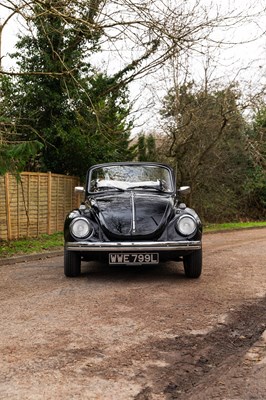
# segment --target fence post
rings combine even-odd
[[[47,194],[47,201],[48,207],[47,224],[47,233],[50,234],[51,234],[51,210],[52,192],[52,176],[51,172],[48,172],[48,177]]]
[[[5,191],[6,209],[7,227],[7,236],[8,240],[11,240],[12,238],[11,219],[10,206],[10,198],[9,187],[10,189],[9,180],[9,175],[7,172],[5,175]]]
[[[40,173],[38,173],[37,190],[37,237],[39,237],[40,225]]]

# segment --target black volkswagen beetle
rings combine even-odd
[[[77,277],[81,271],[81,261],[101,260],[109,263],[110,266],[119,264],[128,265],[140,265],[157,264],[167,260],[178,261],[183,261],[185,275],[189,278],[197,278],[201,275],[202,267],[202,227],[200,219],[194,210],[188,207],[179,200],[179,195],[189,193],[190,187],[181,187],[176,191],[175,176],[172,169],[166,164],[142,162],[126,162],[95,165],[88,170],[85,188],[76,186],[75,191],[84,193],[85,197],[84,201],[79,208],[74,210],[67,215],[64,228],[65,247],[64,260],[64,272],[67,277]]]

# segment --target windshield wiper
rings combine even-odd
[[[111,186],[102,186],[98,188],[100,192],[102,191],[106,192],[104,191],[118,190],[116,191],[124,192],[124,189],[120,188],[121,187]]]
[[[131,186],[128,188],[129,190],[134,189],[147,189],[154,190],[160,192],[164,192],[164,190],[160,189],[160,188],[147,185],[138,185],[136,186]]]

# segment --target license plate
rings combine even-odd
[[[110,253],[109,256],[109,264],[124,264],[128,265],[141,264],[158,264],[159,262],[159,254],[157,253],[125,253],[121,254],[117,253]]]

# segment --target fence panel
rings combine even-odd
[[[16,177],[8,173],[4,176],[0,176],[0,240],[9,240],[24,237],[35,237],[45,233],[49,234],[63,230],[64,220],[67,212],[80,205],[80,196],[74,193],[74,187],[79,185],[79,180],[77,177],[48,173],[35,173],[25,172],[20,174],[20,181]]]

